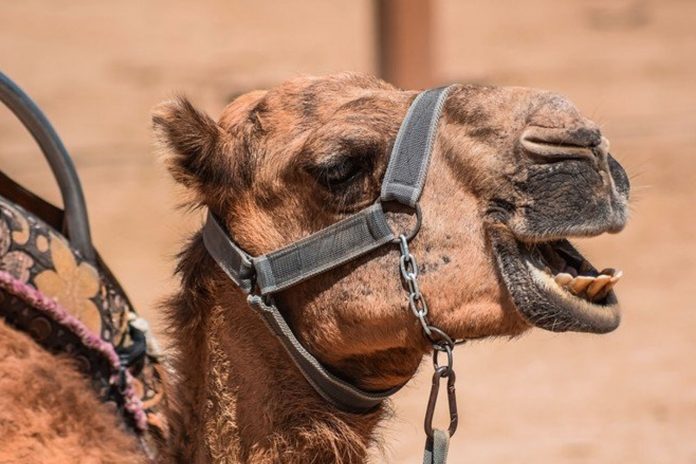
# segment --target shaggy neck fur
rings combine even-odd
[[[247,305],[244,297],[224,276],[204,250],[200,237],[196,237],[182,255],[178,271],[182,280],[182,290],[171,299],[168,305],[171,333],[176,350],[174,360],[177,376],[172,397],[175,402],[170,413],[172,432],[168,458],[171,462],[190,463],[214,462],[225,463],[325,463],[363,463],[371,440],[373,430],[385,414],[382,408],[368,414],[357,415],[340,412],[329,405],[314,392],[291,362],[279,343]],[[419,360],[406,359],[415,371]],[[392,355],[388,364],[395,362]]]

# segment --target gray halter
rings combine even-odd
[[[248,301],[276,336],[308,382],[322,397],[340,409],[355,412],[368,412],[402,387],[379,392],[366,392],[332,375],[299,343],[270,297],[275,293],[361,256],[385,244],[399,243],[399,234],[395,234],[389,226],[383,207],[384,202],[397,202],[417,210],[420,225],[420,210],[418,204],[424,185],[438,124],[450,87],[427,90],[418,95],[411,105],[397,135],[382,185],[380,198],[378,202],[343,220],[289,245],[264,255],[252,257],[235,243],[219,220],[210,211],[203,232],[203,241],[208,252],[234,283],[248,295]]]

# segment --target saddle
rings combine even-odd
[[[70,157],[47,119],[30,98],[0,71],[0,99],[20,120],[38,143],[59,185],[64,206],[62,210],[38,197],[15,182],[0,170],[0,317],[13,327],[28,334],[48,352],[67,354],[74,358],[76,366],[83,372],[102,401],[111,403],[120,415],[124,427],[138,437],[146,454],[152,459],[156,458],[157,442],[166,439],[167,429],[164,408],[166,404],[164,381],[167,374],[163,356],[147,322],[139,316],[119,283],[92,245],[84,199],[80,183]]]

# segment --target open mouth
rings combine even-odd
[[[527,321],[538,327],[553,331],[576,331],[596,333],[603,333],[613,331],[621,323],[617,299],[613,289],[622,277],[621,271],[609,267],[599,271],[572,246],[569,241],[564,239],[545,242],[527,243],[518,240],[506,227],[493,227],[488,231],[502,278],[517,309]]]
[[[523,245],[526,251],[524,258],[535,279],[542,280],[545,285],[552,286],[551,278],[556,285],[570,294],[591,303],[602,305],[606,305],[608,296],[623,275],[622,271],[611,268],[606,268],[599,272],[566,240],[536,244]]]

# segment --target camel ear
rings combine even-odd
[[[163,149],[165,162],[174,179],[202,196],[205,186],[219,186],[232,175],[232,162],[229,151],[230,145],[229,135],[209,116],[199,111],[184,97],[179,98],[161,103],[153,110],[152,121],[157,140]]]

